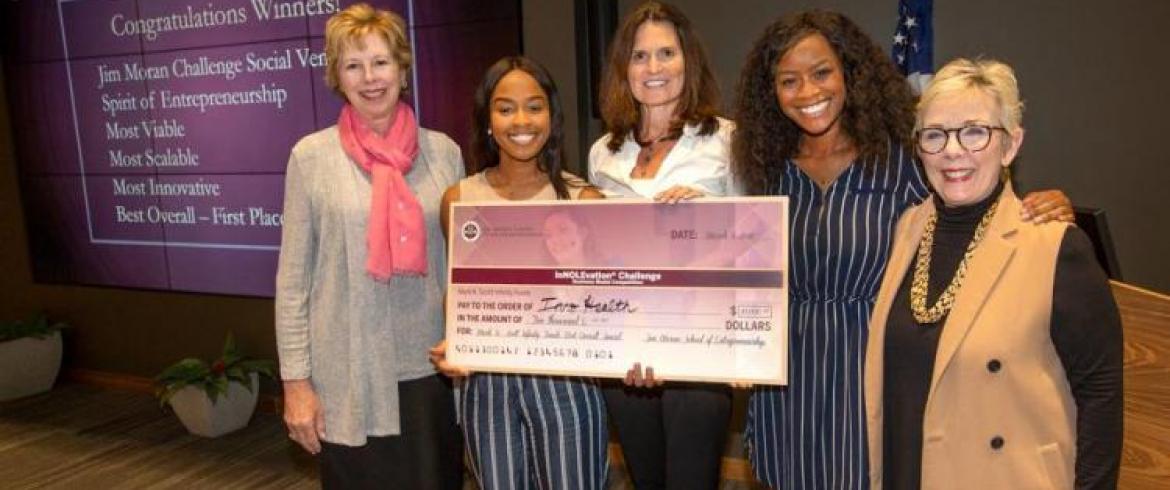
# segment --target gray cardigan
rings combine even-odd
[[[421,204],[427,226],[428,269],[426,277],[394,276],[388,284],[374,281],[366,272],[366,229],[371,189],[369,176],[344,154],[336,125],[304,137],[293,147],[286,175],[282,241],[276,281],[275,324],[282,379],[310,379],[325,412],[326,441],[351,446],[365,445],[367,436],[399,435],[398,382],[436,374],[427,359],[427,349],[443,338],[444,321],[442,308],[446,277],[445,243],[438,220],[441,197],[446,188],[462,179],[464,173],[459,147],[446,135],[421,128],[419,132],[420,151],[405,178]]]

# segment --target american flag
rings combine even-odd
[[[933,0],[899,0],[898,11],[899,9],[898,21],[893,39],[892,53],[893,59],[907,79],[916,94],[921,94],[922,89],[929,83],[933,73],[933,31],[932,27],[933,7]]]

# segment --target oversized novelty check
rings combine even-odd
[[[611,377],[623,377],[635,361],[652,368],[657,379],[787,384],[787,199],[777,197],[704,199],[674,204],[627,200],[456,203],[451,213],[449,236],[449,282],[446,308],[448,357],[451,363],[476,371]]]

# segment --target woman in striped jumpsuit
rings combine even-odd
[[[745,440],[757,479],[771,487],[787,489],[864,489],[868,484],[864,403],[861,390],[869,317],[887,259],[893,227],[902,212],[929,194],[921,168],[912,155],[913,95],[892,62],[858,26],[841,14],[821,10],[788,14],[770,25],[754,46],[741,73],[736,106],[737,129],[732,142],[734,169],[750,194],[787,195],[790,199],[790,238],[789,385],[754,389],[749,404]],[[1071,206],[1059,190],[1026,197],[1029,213],[1040,219],[1072,217]]]
[[[590,378],[493,373],[470,374],[459,412],[472,472],[483,490],[568,489],[604,489],[608,468],[605,408],[598,382]],[[562,171],[563,114],[555,85],[544,67],[524,57],[507,57],[490,66],[476,94],[471,142],[473,174],[446,190],[442,204],[444,230],[449,220],[450,203],[459,201],[586,199],[604,197],[582,179]],[[431,350],[432,362],[447,375],[468,375],[445,361],[445,342]]]

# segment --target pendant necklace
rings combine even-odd
[[[660,145],[660,143],[673,141],[669,132],[656,138],[646,141],[635,138],[635,142],[639,145],[641,149],[636,160],[634,168],[631,173],[631,177],[636,178],[647,178],[650,173],[650,164],[654,159],[656,154],[663,148],[670,148],[672,145]]]

